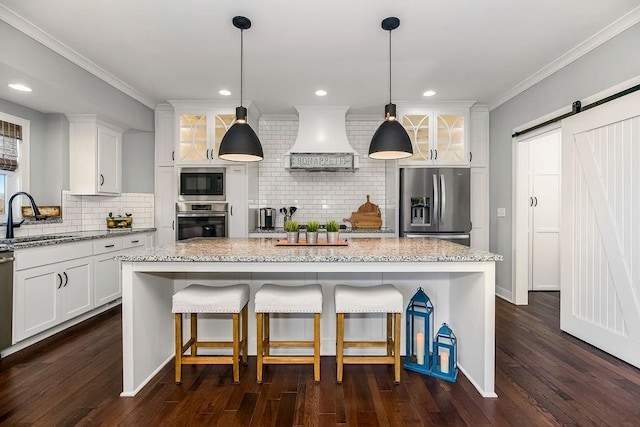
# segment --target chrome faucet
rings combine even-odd
[[[6,239],[14,238],[14,228],[20,227],[20,226],[24,221],[24,219],[15,225],[13,222],[13,214],[12,203],[15,197],[19,195],[23,195],[28,197],[30,201],[32,208],[34,217],[36,218],[41,215],[39,210],[32,196],[25,192],[21,191],[13,194],[10,198],[8,204],[8,209],[6,231]]]

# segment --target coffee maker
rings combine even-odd
[[[266,229],[270,230],[275,228],[275,209],[271,208],[260,208],[259,214],[259,225],[261,229]]]

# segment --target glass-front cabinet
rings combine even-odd
[[[197,113],[177,113],[178,121],[178,151],[177,162],[183,164],[199,164],[226,163],[218,157],[219,148],[222,138],[233,123],[235,119],[235,115],[231,108],[227,111],[219,112]]]
[[[470,162],[469,137],[469,109],[443,110],[429,111],[425,109],[408,108],[401,111],[400,121],[407,131],[412,142],[414,152],[413,156],[399,161],[399,165],[444,166],[468,166]]]

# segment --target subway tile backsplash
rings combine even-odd
[[[13,230],[16,237],[49,234],[68,233],[84,231],[107,230],[106,221],[109,212],[113,212],[114,216],[129,213],[133,214],[133,228],[154,228],[154,194],[146,193],[124,193],[118,196],[89,196],[73,195],[68,191],[62,191],[62,223],[44,223],[26,224]],[[6,229],[3,225],[0,229],[0,235],[4,236]]]
[[[276,227],[282,227],[284,216],[278,212],[281,207],[297,206],[298,210],[292,218],[300,223],[316,220],[322,223],[332,219],[349,226],[350,224],[341,220],[348,217],[361,205],[366,202],[366,195],[370,195],[371,202],[378,205],[382,211],[383,227],[385,227],[385,161],[373,160],[368,157],[369,144],[381,121],[373,120],[346,120],[347,136],[351,145],[360,155],[360,168],[353,172],[322,172],[290,171],[285,169],[284,155],[294,144],[298,129],[298,120],[260,120],[259,133],[265,157],[259,164],[259,207],[268,207],[275,208],[277,213]]]

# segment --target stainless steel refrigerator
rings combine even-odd
[[[471,226],[470,215],[470,168],[400,168],[399,228],[399,236],[412,238],[429,237],[434,237],[469,246]]]

